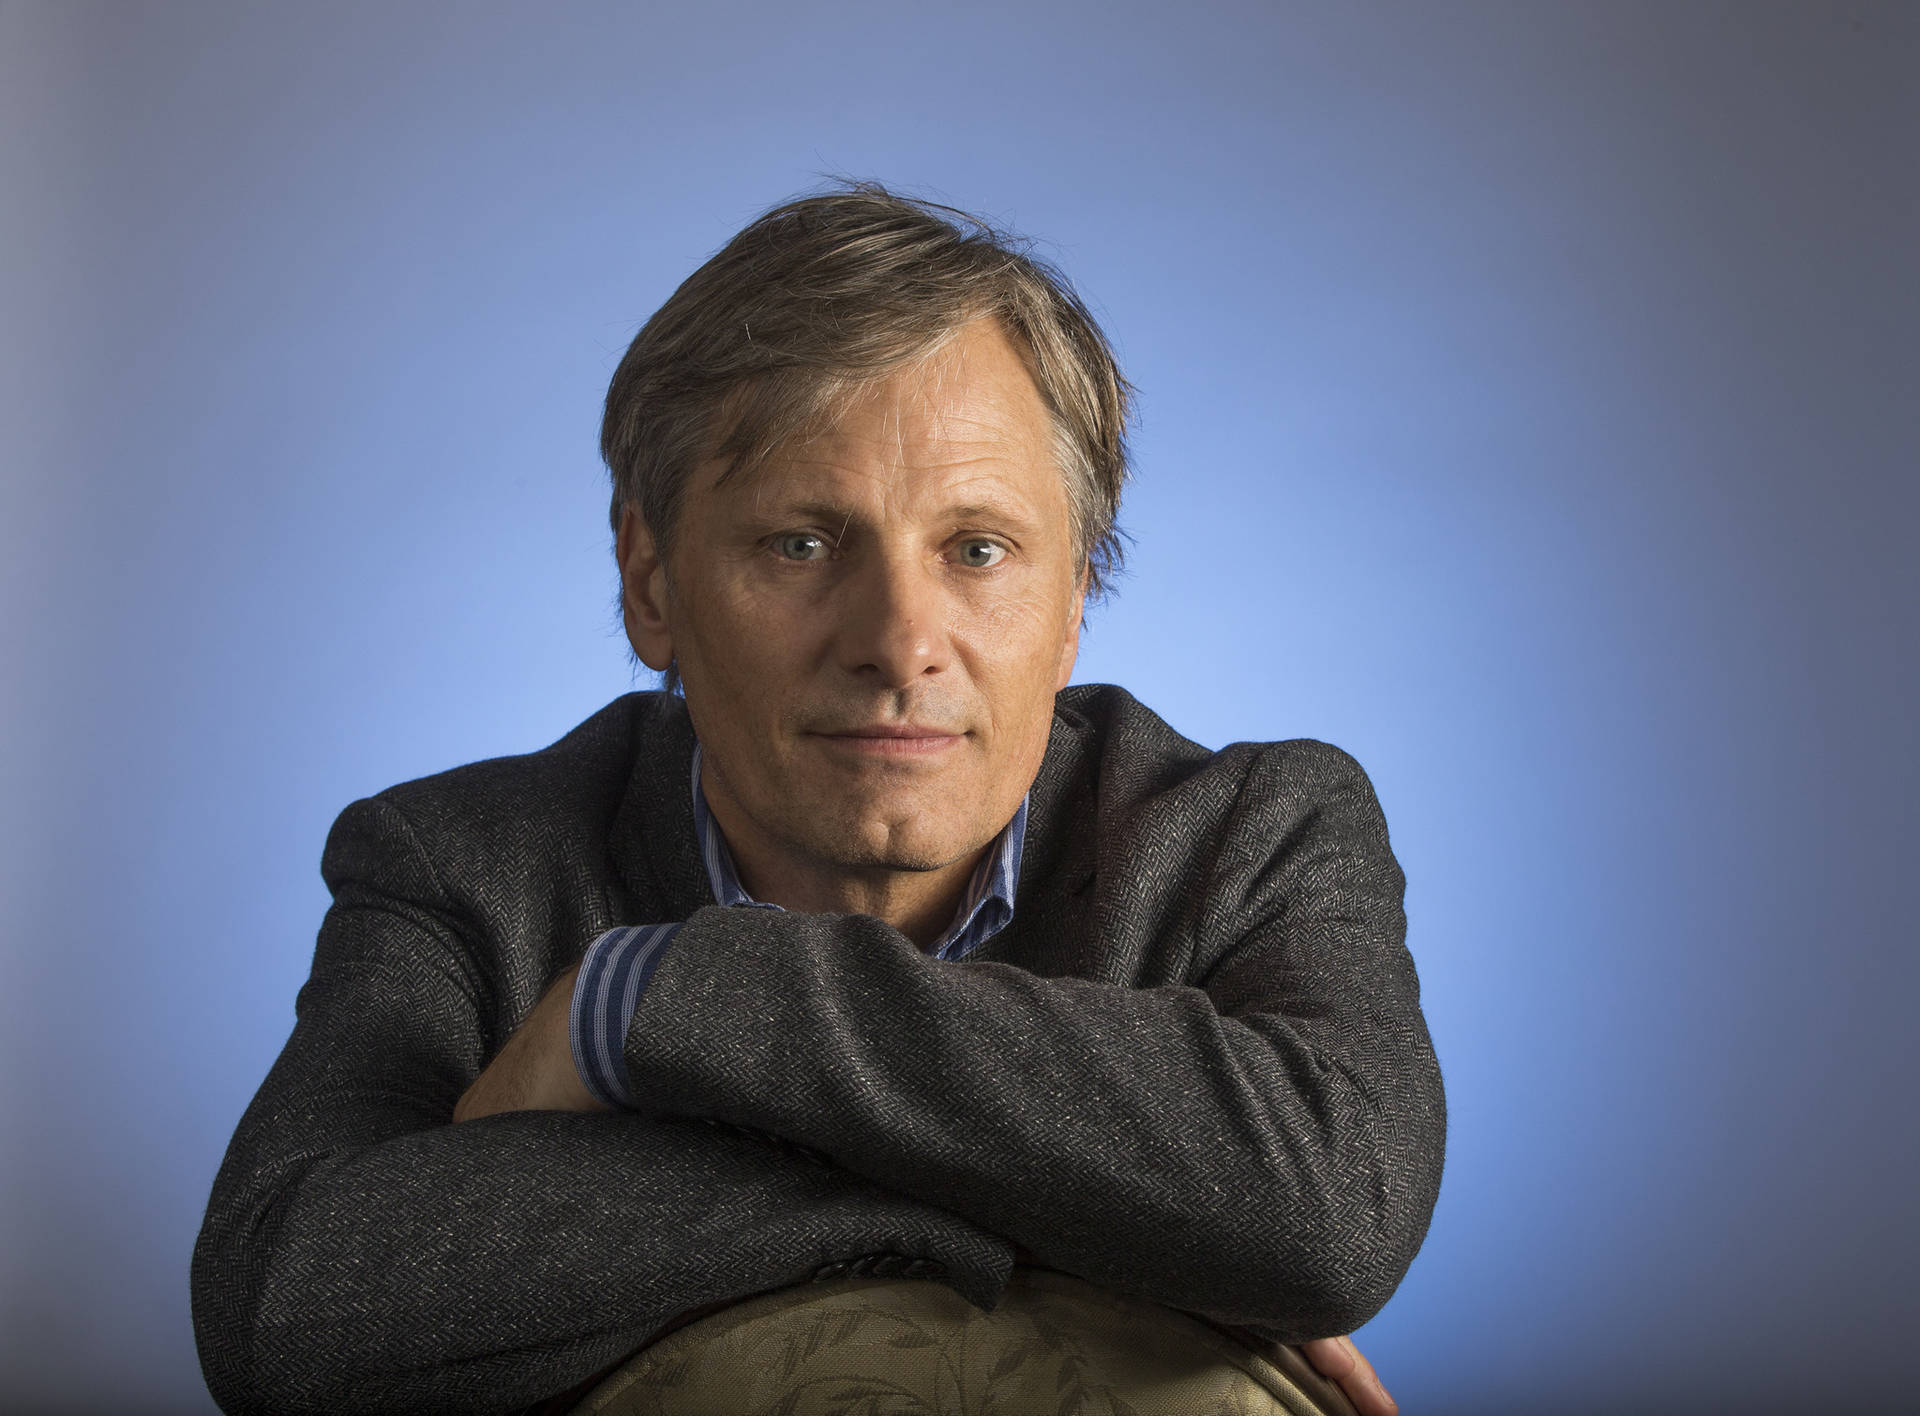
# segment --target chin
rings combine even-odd
[[[869,842],[841,840],[822,852],[838,867],[849,869],[920,872],[936,870],[948,865],[965,852],[957,850],[943,850],[906,843],[891,842],[883,846],[876,846]]]
[[[894,829],[868,818],[841,823],[813,822],[810,843],[816,855],[838,868],[862,870],[929,871],[943,868],[975,849],[948,833],[930,833],[909,828]]]

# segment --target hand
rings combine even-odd
[[[556,979],[500,1051],[456,1103],[452,1120],[457,1123],[503,1112],[531,1110],[590,1112],[611,1110],[593,1097],[579,1077],[571,1049],[570,1014],[573,988],[579,965],[575,964]]]
[[[1312,1340],[1303,1344],[1300,1349],[1314,1368],[1337,1385],[1361,1416],[1397,1416],[1397,1404],[1383,1387],[1370,1364],[1348,1336]]]

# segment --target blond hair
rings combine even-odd
[[[893,194],[877,184],[860,183],[779,205],[753,221],[688,278],[638,332],[613,375],[606,401],[600,447],[613,479],[610,518],[617,534],[624,509],[631,503],[668,556],[689,474],[703,460],[721,460],[723,479],[758,465],[789,440],[823,424],[865,386],[936,349],[961,326],[982,316],[996,319],[1025,360],[1054,424],[1056,452],[1068,497],[1075,546],[1092,597],[1105,593],[1123,558],[1116,513],[1129,469],[1125,432],[1133,394],[1102,331],[1063,275],[1028,252],[1025,243],[957,209]]]

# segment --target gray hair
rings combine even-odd
[[[619,363],[607,393],[600,447],[613,479],[610,519],[617,534],[625,506],[634,505],[664,556],[669,555],[689,475],[703,460],[720,460],[723,480],[758,466],[785,443],[821,426],[872,382],[933,352],[961,326],[983,316],[996,319],[1027,364],[1053,423],[1056,453],[1067,491],[1074,544],[1093,600],[1107,592],[1124,559],[1116,516],[1129,465],[1125,433],[1133,395],[1101,330],[1064,275],[1029,253],[1027,243],[955,208],[895,195],[876,183],[851,183],[837,190],[784,203],[759,216],[689,277],[643,326]]]

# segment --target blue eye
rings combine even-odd
[[[978,539],[959,542],[957,557],[961,564],[974,568],[989,568],[999,563],[1007,553],[1006,547],[994,541]]]
[[[785,559],[796,561],[812,561],[826,558],[832,550],[825,538],[812,533],[789,533],[777,537],[773,543],[776,553]]]

